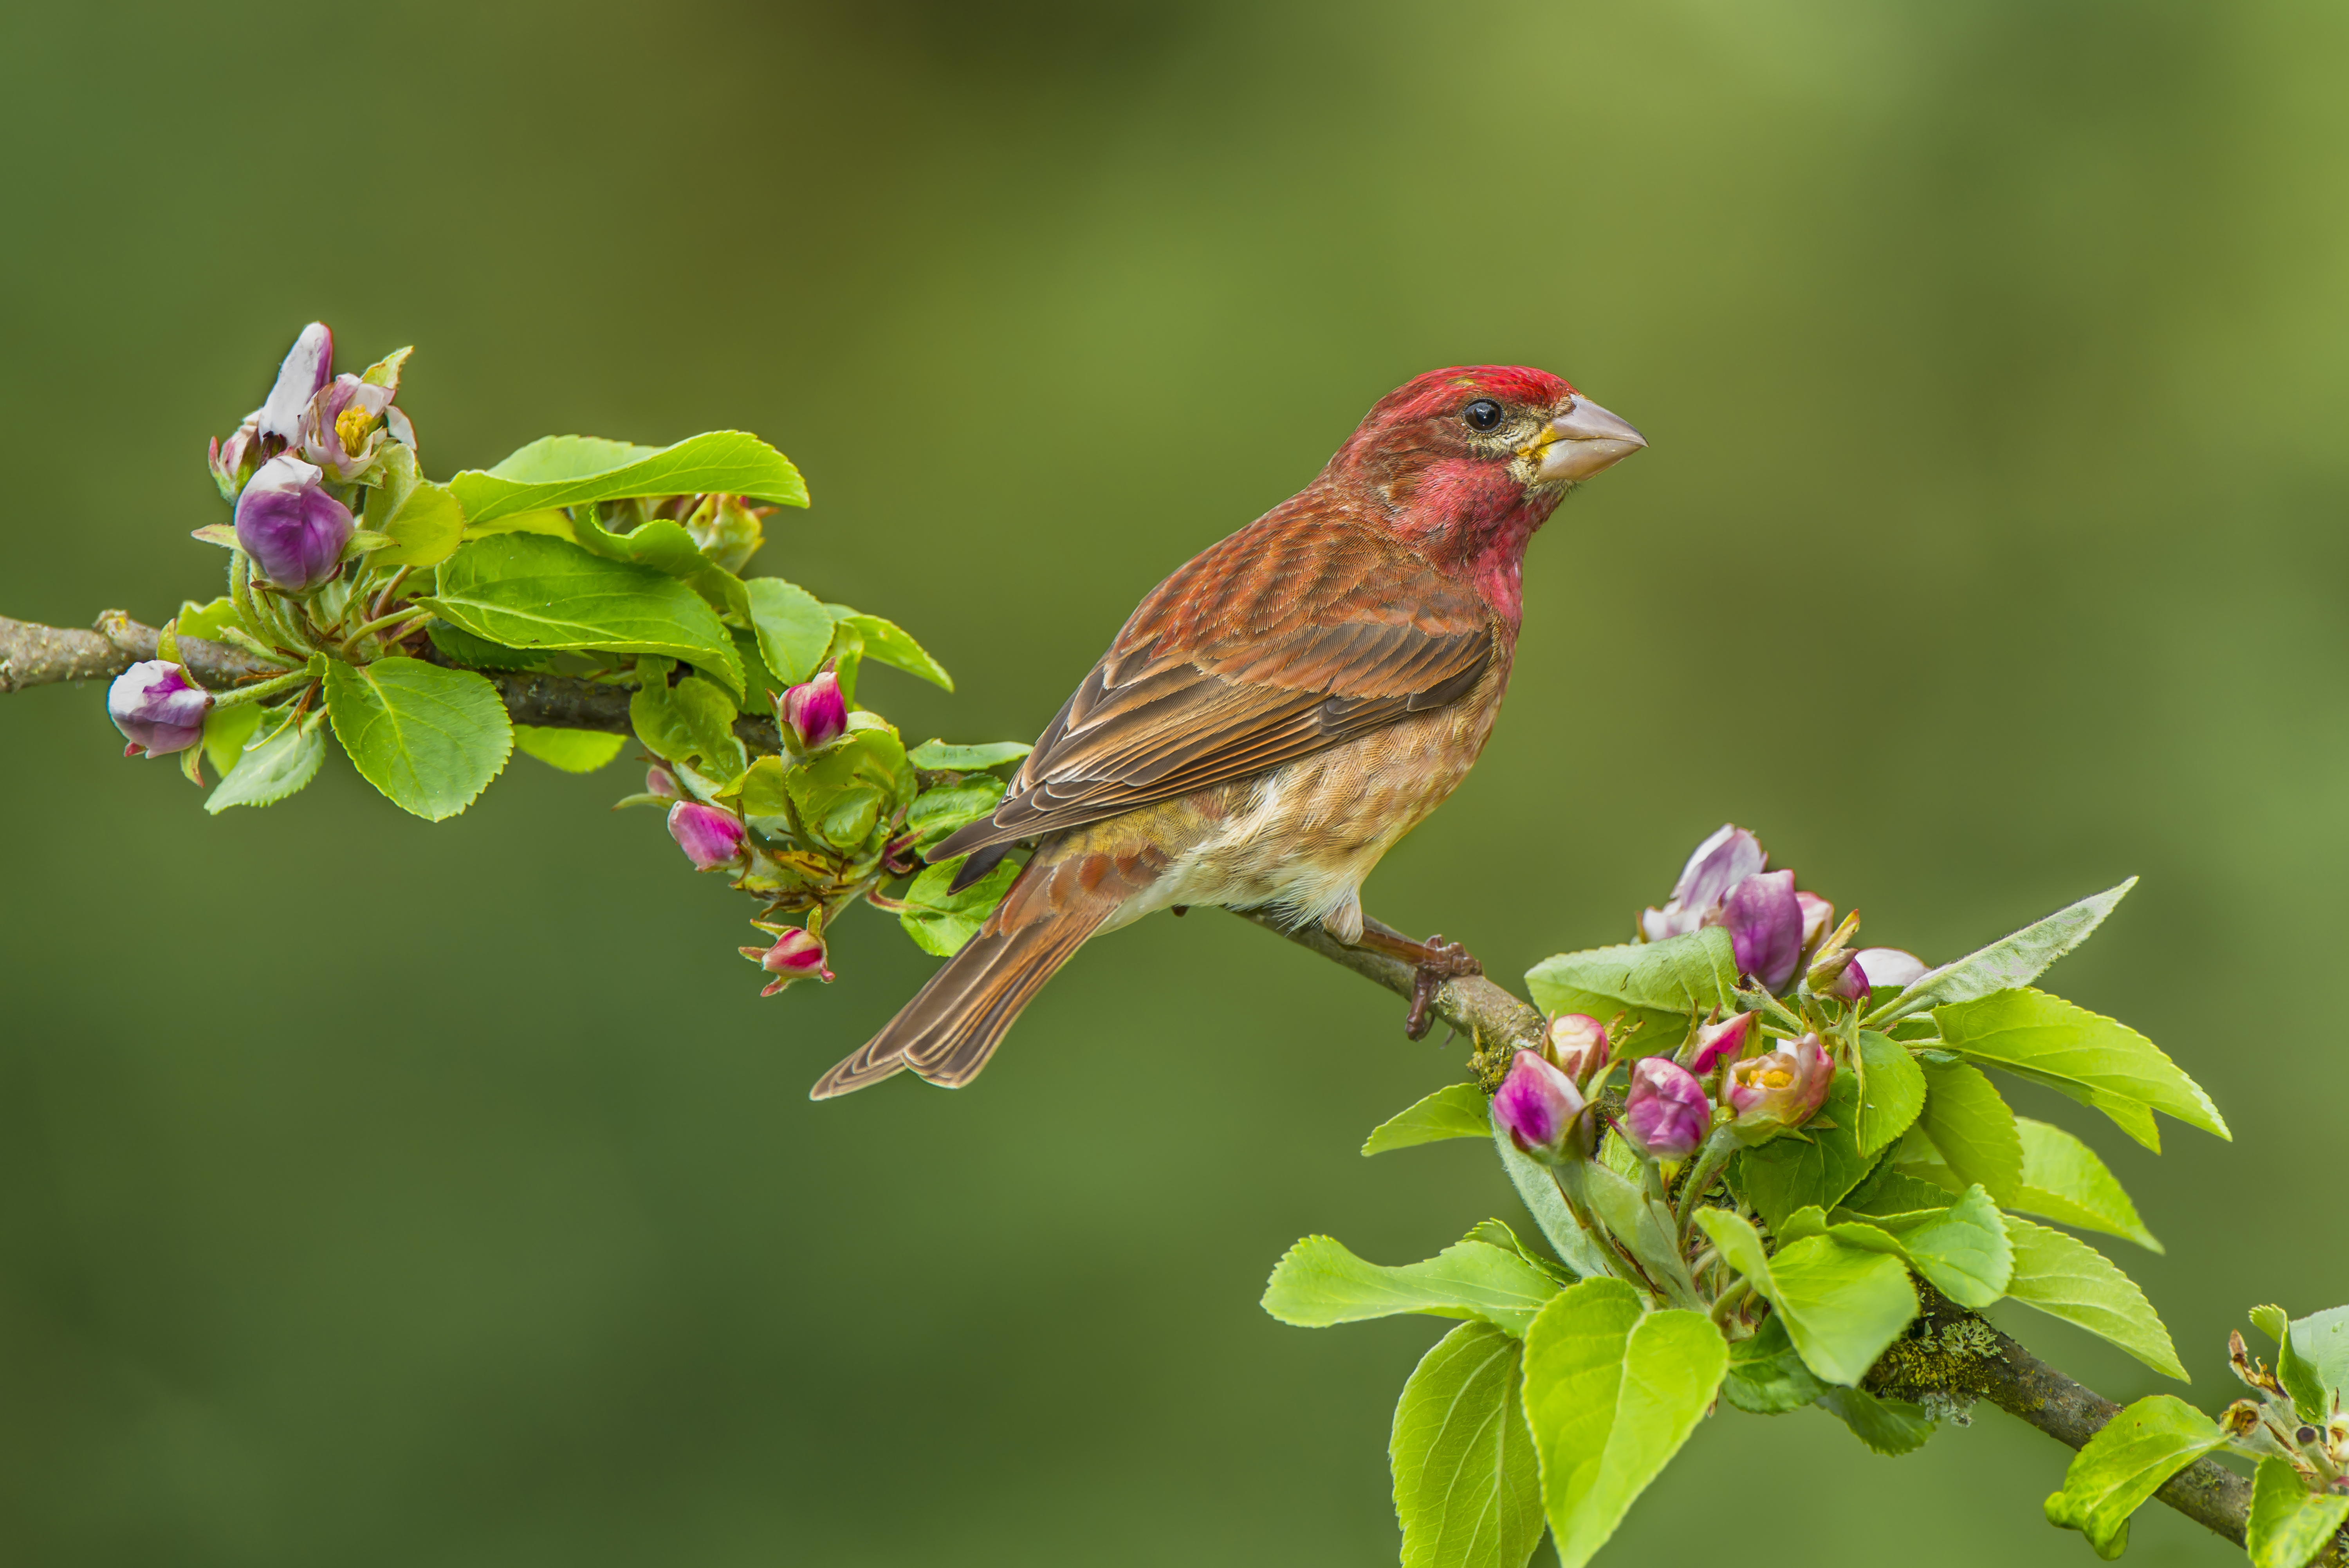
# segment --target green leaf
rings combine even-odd
[[[833,612],[837,626],[860,639],[864,657],[895,667],[952,692],[954,685],[947,671],[908,634],[889,620],[836,607],[825,607]]]
[[[615,533],[600,525],[592,508],[584,508],[574,521],[573,537],[581,546],[602,557],[648,567],[688,583],[715,609],[746,622],[750,618],[750,605],[745,583],[701,552],[684,525],[669,518],[654,518],[641,523],[626,533]]]
[[[251,634],[252,628],[245,625],[232,598],[222,596],[202,605],[185,600],[173,622],[178,636],[222,641],[223,632],[233,627]]]
[[[2252,1501],[2246,1526],[2247,1552],[2254,1568],[2305,1568],[2349,1515],[2349,1495],[2311,1493],[2292,1464],[2279,1457],[2262,1458],[2255,1474]]]
[[[327,709],[336,733],[361,775],[398,806],[430,822],[461,813],[502,768],[512,748],[512,728],[504,704],[489,680],[472,671],[450,670],[403,656],[390,656],[359,668],[329,660],[325,681]]]
[[[577,545],[530,533],[484,538],[464,545],[439,568],[439,593],[418,600],[465,632],[513,649],[588,649],[662,655],[692,662],[740,693],[743,676],[732,642],[716,611],[688,584],[652,568],[602,558]]]
[[[1506,1222],[1496,1218],[1487,1218],[1470,1229],[1463,1241],[1482,1242],[1502,1248],[1548,1275],[1560,1286],[1573,1282],[1577,1276],[1569,1270],[1525,1244]]]
[[[1958,1188],[1980,1182],[1998,1200],[2010,1197],[2020,1184],[2023,1159],[2021,1140],[2013,1112],[1983,1074],[1962,1064],[1927,1064],[1922,1069],[1930,1092],[1917,1126],[1951,1171]]]
[[[723,783],[737,779],[750,764],[747,750],[732,728],[739,712],[722,688],[696,675],[686,675],[673,686],[667,682],[667,660],[647,655],[637,661],[639,685],[629,702],[630,722],[638,739],[656,754],[672,762],[691,763],[698,759],[702,773]]]
[[[1523,1345],[1490,1324],[1471,1321],[1451,1331],[1425,1355],[1405,1385],[1395,1412],[1390,1445],[1396,1511],[1402,1535],[1402,1563],[1408,1568],[1521,1568],[1537,1546],[1545,1525],[1537,1467],[1520,1389]]]
[[[879,826],[901,806],[910,806],[917,783],[896,733],[876,717],[862,711],[852,713],[850,732],[784,775],[784,783],[802,826],[823,843],[844,854],[856,852]]]
[[[1551,1172],[1516,1148],[1508,1133],[1495,1123],[1491,1129],[1496,1154],[1526,1207],[1555,1252],[1571,1272],[1583,1277],[1609,1275],[1613,1270],[1599,1241],[1577,1224]]]
[[[1925,1102],[1928,1088],[1922,1072],[1908,1049],[1884,1034],[1864,1030],[1857,1037],[1865,1073],[1865,1096],[1857,1110],[1857,1147],[1863,1154],[1874,1154],[1901,1136],[1916,1119]]]
[[[1001,781],[982,774],[954,784],[932,787],[917,796],[907,813],[906,827],[916,835],[916,846],[927,850],[958,827],[991,815],[1006,791]]]
[[[262,721],[264,709],[257,703],[250,702],[228,708],[214,707],[208,711],[203,722],[202,744],[215,770],[224,776],[242,763],[246,746]]]
[[[1826,1127],[1814,1121],[1802,1137],[1782,1136],[1738,1156],[1740,1177],[1746,1195],[1774,1231],[1795,1210],[1812,1205],[1829,1210],[1857,1186],[1874,1166],[1877,1156],[1860,1151],[1857,1078],[1847,1068],[1837,1072],[1819,1119],[1836,1124]]]
[[[2049,1087],[2103,1111],[2144,1146],[2158,1151],[2160,1144],[2150,1112],[2158,1110],[2222,1137],[2231,1137],[2209,1096],[2151,1042],[2133,1029],[2052,995],[2033,990],[2010,990],[1933,1011],[1946,1047]]]
[[[1391,1267],[1367,1262],[1330,1238],[1312,1235],[1299,1241],[1278,1263],[1261,1302],[1265,1311],[1290,1325],[1317,1327],[1409,1313],[1485,1321],[1521,1338],[1537,1313],[1559,1289],[1549,1274],[1512,1251],[1480,1241],[1462,1241],[1419,1263]]]
[[[2277,1377],[2291,1396],[2301,1419],[2320,1424],[2331,1418],[2334,1392],[2341,1391],[2344,1404],[2349,1404],[2349,1307],[2336,1307],[2292,1322],[2279,1306],[2256,1307],[2251,1314],[2254,1324],[2279,1342]]]
[[[1562,1568],[1582,1568],[1615,1532],[1630,1505],[1682,1446],[1710,1406],[1726,1367],[1729,1353],[1717,1329],[1702,1314],[1671,1309],[1643,1314],[1639,1294],[1621,1280],[1591,1279],[1569,1287],[1544,1307],[1526,1336],[1524,1385],[1526,1417],[1534,1436],[1545,1503]]]
[[[916,767],[927,771],[968,771],[992,768],[1028,756],[1033,746],[1016,742],[952,744],[933,738],[914,748],[909,754]]]
[[[1865,1446],[1882,1456],[1898,1457],[1914,1451],[1929,1440],[1937,1428],[1935,1423],[1916,1406],[1904,1401],[1878,1397],[1860,1388],[1826,1387],[1816,1402],[1847,1426]]]
[[[1829,1389],[1805,1366],[1788,1336],[1783,1316],[1775,1314],[1765,1318],[1757,1332],[1731,1346],[1730,1361],[1722,1386],[1723,1395],[1732,1406],[1753,1414],[1781,1414],[1812,1404]]]
[[[1892,998],[1873,1008],[1862,1022],[1867,1027],[1881,1028],[1891,1021],[1941,1004],[1961,1002],[2027,984],[2055,961],[2085,940],[2136,884],[2134,877],[2116,887],[2080,901],[1957,961],[1929,971]]]
[[[1648,1274],[1678,1305],[1697,1305],[1698,1298],[1678,1244],[1677,1228],[1670,1210],[1650,1197],[1641,1184],[1599,1162],[1588,1162],[1583,1168],[1584,1193],[1589,1208],[1602,1224],[1632,1253]]]
[[[2013,1274],[2013,1251],[1997,1208],[1982,1184],[1971,1185],[1957,1203],[1911,1213],[1883,1216],[1877,1221],[1881,1230],[1898,1241],[1909,1263],[1953,1303],[1977,1311],[1987,1307],[2005,1294]],[[1840,1226],[1829,1232],[1841,1236]]]
[[[2007,1293],[2013,1299],[2097,1334],[2157,1371],[2182,1381],[2190,1381],[2178,1362],[2170,1336],[2138,1286],[2097,1251],[2067,1234],[2009,1215],[2002,1217],[2013,1247],[2013,1265]]]
[[[470,634],[444,620],[435,619],[427,624],[427,633],[431,644],[451,661],[469,668],[502,670],[528,670],[546,664],[550,656],[544,651],[513,649]]]
[[[1726,1209],[1701,1209],[1696,1217],[1729,1264],[1782,1314],[1790,1338],[1807,1366],[1826,1382],[1855,1387],[1876,1359],[1918,1313],[1918,1301],[1906,1266],[1897,1252],[1856,1250],[1826,1235],[1811,1235],[1781,1247],[1775,1254],[1765,1257],[1761,1238],[1748,1222]]]
[[[461,471],[450,482],[469,517],[481,524],[522,512],[640,497],[724,492],[791,505],[806,506],[809,497],[799,472],[781,453],[746,432],[722,431],[704,433],[659,450],[578,436],[547,437],[522,448],[488,471]]]
[[[466,522],[465,513],[453,490],[421,477],[412,452],[400,442],[386,442],[375,483],[369,490],[364,512],[364,527],[388,535],[392,543],[372,554],[373,565],[429,566],[447,559],[460,545]]]
[[[963,858],[956,859],[922,870],[900,898],[907,906],[899,915],[901,926],[916,945],[936,956],[949,957],[959,950],[984,924],[1022,867],[1007,860],[958,893],[949,891],[949,885]]]
[[[2045,1517],[2052,1525],[2081,1531],[2101,1558],[2117,1558],[2126,1548],[2129,1517],[2176,1473],[2226,1444],[2225,1434],[2209,1417],[2171,1396],[2157,1395],[2133,1402],[2100,1428],[2070,1462],[2062,1489],[2044,1500]]]
[[[1690,1016],[1733,1004],[1738,970],[1726,931],[1711,927],[1654,943],[1633,943],[1554,956],[1530,969],[1526,977],[1536,1003],[1550,1015],[1579,1012],[1605,1022],[1622,1012],[1648,1028],[1637,1049],[1650,1051],[1681,1042]]]
[[[2016,1117],[2023,1156],[2021,1184],[2006,1201],[2007,1208],[2130,1240],[2158,1253],[2165,1250],[2143,1224],[2130,1199],[2103,1162],[2085,1143],[2063,1129],[2029,1118]]]
[[[326,739],[316,726],[302,722],[280,721],[273,733],[251,750],[243,752],[205,802],[205,809],[211,815],[235,805],[262,806],[284,799],[305,786],[317,774],[326,752]],[[257,706],[246,704],[242,710],[259,717]]]
[[[1954,1191],[1962,1191],[1963,1184],[1946,1186],[1918,1179],[1888,1162],[1846,1199],[1844,1208],[1837,1212],[1882,1216],[1910,1213],[1947,1206]]]
[[[514,741],[517,750],[566,773],[582,774],[593,772],[610,763],[622,748],[626,737],[608,732],[523,725],[514,726]]]
[[[1447,1139],[1487,1137],[1491,1127],[1489,1101],[1475,1083],[1455,1083],[1430,1094],[1374,1128],[1361,1148],[1363,1156]]]
[[[744,580],[750,618],[758,638],[761,654],[770,670],[787,686],[800,684],[813,676],[831,644],[834,630],[832,616],[813,596],[781,577],[762,576]]]

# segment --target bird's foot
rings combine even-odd
[[[1449,979],[1483,975],[1483,964],[1460,943],[1447,941],[1439,935],[1431,935],[1415,966],[1412,1002],[1406,1022],[1406,1037],[1414,1041],[1425,1038],[1433,1023],[1432,1010],[1438,989]]]
[[[1412,1002],[1406,1022],[1406,1036],[1415,1041],[1425,1038],[1432,1025],[1434,999],[1440,987],[1450,979],[1483,975],[1483,964],[1462,945],[1433,934],[1425,942],[1417,942],[1374,923],[1363,929],[1354,945],[1382,953],[1413,965]]]

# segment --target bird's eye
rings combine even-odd
[[[1464,411],[1464,416],[1472,428],[1481,432],[1490,432],[1503,421],[1504,411],[1500,404],[1491,399],[1479,399],[1468,404]]]

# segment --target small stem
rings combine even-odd
[[[241,548],[233,549],[229,573],[232,599],[239,614],[249,626],[259,628],[264,625],[255,608],[251,586],[250,559]]]
[[[368,611],[371,619],[379,618],[385,615],[387,606],[413,569],[411,565],[403,565],[378,593]]]
[[[220,636],[221,639],[277,665],[284,666],[296,661],[285,653],[264,643],[238,627],[222,627]]]
[[[254,702],[278,694],[314,679],[306,669],[233,691],[214,698],[213,707],[217,710]]]
[[[432,612],[410,607],[368,621],[349,632],[343,640],[342,647],[347,653],[354,651],[359,639],[383,628],[402,621],[412,620],[419,624],[429,618]],[[393,642],[400,640],[398,637],[385,639]]]
[[[1712,1321],[1717,1324],[1723,1323],[1727,1315],[1735,1311],[1752,1293],[1752,1287],[1749,1282],[1741,1277],[1731,1284],[1714,1302],[1708,1314]]]
[[[1712,1134],[1701,1151],[1696,1163],[1683,1185],[1675,1218],[1678,1239],[1684,1243],[1702,1195],[1709,1189],[1738,1147],[1733,1135],[1724,1127]]]

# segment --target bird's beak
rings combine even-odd
[[[1648,444],[1637,430],[1622,419],[1578,393],[1572,397],[1568,410],[1549,422],[1541,446],[1537,482],[1579,481],[1598,472]]]

